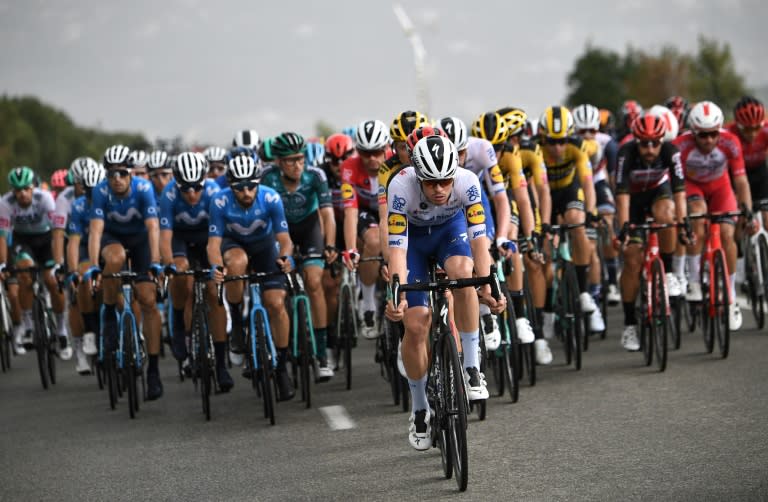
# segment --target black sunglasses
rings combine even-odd
[[[710,138],[715,138],[719,136],[719,131],[703,131],[701,132],[697,132],[695,136],[701,139]]]
[[[230,185],[232,189],[236,191],[251,190],[255,189],[259,183],[256,181],[242,181],[240,182],[234,183]]]
[[[661,140],[637,140],[638,145],[649,148],[654,148],[660,146],[662,142]]]
[[[339,157],[337,157],[329,153],[326,156],[327,162],[335,164],[340,163],[344,161],[349,158],[352,154],[352,152],[348,152]]]
[[[567,142],[567,138],[544,138],[544,142],[545,144],[554,145],[562,145],[566,143]]]
[[[182,193],[199,192],[203,190],[203,185],[204,184],[201,183],[197,184],[179,184],[179,189]]]
[[[119,177],[121,178],[130,176],[131,174],[130,170],[126,169],[111,169],[106,172],[108,178],[115,178]]]

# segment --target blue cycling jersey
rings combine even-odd
[[[81,236],[81,241],[87,242],[89,230],[91,204],[87,197],[83,195],[75,199],[72,205],[67,227],[67,231],[68,235],[77,235]]]
[[[173,230],[185,232],[190,231],[205,231],[209,224],[209,208],[210,202],[220,190],[215,181],[206,179],[203,186],[203,192],[197,204],[192,206],[185,201],[175,181],[168,182],[160,198],[160,230]]]
[[[223,189],[228,187],[229,186],[228,182],[227,177],[226,175],[221,175],[216,178],[215,181],[218,186]]]
[[[104,231],[112,234],[127,235],[146,232],[145,220],[157,218],[157,205],[152,184],[148,181],[137,177],[132,177],[129,194],[124,197],[117,197],[108,185],[108,180],[104,180],[95,187],[92,192],[92,199],[91,218],[101,219],[105,222]]]
[[[248,208],[243,208],[236,200],[232,190],[228,188],[221,191],[212,198],[209,208],[210,221],[209,232],[209,237],[223,237],[230,238],[245,244],[251,244],[262,241],[265,247],[274,244],[274,234],[288,232],[288,226],[285,216],[282,200],[276,191],[260,184],[253,204]]]

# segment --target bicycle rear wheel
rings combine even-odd
[[[719,250],[715,252],[713,259],[714,271],[714,289],[713,287],[715,310],[715,315],[713,318],[713,326],[719,349],[722,358],[727,358],[729,351],[730,334],[729,317],[730,299],[728,282],[729,280],[726,270],[725,256],[723,250]]]
[[[672,346],[674,350],[679,350],[681,346],[682,323],[683,311],[684,307],[683,305],[684,297],[679,296],[670,298],[671,316],[672,314],[671,326]]]
[[[299,348],[299,369],[301,384],[301,395],[307,409],[311,407],[311,392],[310,388],[311,358],[309,344],[309,330],[308,325],[309,319],[306,307],[306,303],[302,301],[297,301],[296,306],[297,332]]]
[[[444,399],[443,384],[442,385],[444,368],[443,357],[439,350],[434,350],[437,345],[433,345],[432,361],[429,369],[427,390],[429,403],[434,404],[435,415],[432,419],[432,434],[433,444],[437,446],[440,452],[441,458],[441,466],[443,470],[444,477],[449,480],[453,475],[453,463],[451,453],[452,449],[451,442],[451,437],[448,430],[447,415],[447,410]]]
[[[135,418],[135,414],[139,408],[139,403],[137,381],[136,334],[134,328],[135,326],[132,319],[129,314],[124,314],[121,319],[121,329],[123,341],[123,366],[122,371],[124,383],[127,388],[129,411],[130,418]]]
[[[40,298],[35,298],[33,305],[33,312],[34,326],[33,341],[36,351],[37,356],[38,368],[43,388],[47,390],[49,385],[48,374],[48,359],[50,356],[47,335],[47,329],[45,321],[45,314],[44,312],[45,306]]]
[[[7,298],[4,293],[0,299],[0,314],[2,318],[0,320],[0,328],[2,331],[2,340],[0,340],[0,348],[2,351],[2,364],[3,372],[11,369],[11,354],[13,350],[11,343],[13,335],[13,330],[10,315],[10,307],[9,307]]]
[[[257,353],[254,362],[260,370],[256,372],[260,375],[259,384],[261,391],[263,402],[265,418],[269,419],[270,425],[275,425],[275,417],[274,410],[275,406],[274,383],[274,371],[272,357],[270,349],[267,343],[267,321],[262,310],[256,310],[255,315],[255,320],[257,347]]]
[[[762,285],[762,299],[763,309],[768,308],[768,238],[761,234],[758,238],[758,252],[760,260],[760,266]]]
[[[765,317],[763,297],[763,291],[760,285],[760,271],[755,249],[748,237],[744,241],[744,264],[747,292],[748,297],[751,307],[758,329],[762,329],[764,325]]]
[[[211,418],[211,410],[210,399],[212,388],[212,381],[213,377],[212,372],[208,332],[207,325],[204,314],[198,307],[193,314],[191,340],[192,338],[192,345],[196,347],[195,360],[195,364],[196,368],[193,369],[193,379],[195,374],[199,375],[200,384],[199,387],[203,414],[208,422]]]
[[[523,362],[522,367],[524,371],[528,376],[529,385],[534,386],[536,382],[536,371],[535,352],[533,343],[520,346],[523,357]],[[537,317],[533,299],[533,295],[529,285],[527,270],[523,272],[523,287],[526,315],[535,333],[538,332]]]
[[[444,401],[446,408],[447,427],[451,445],[451,458],[456,481],[460,491],[466,491],[468,480],[468,456],[466,432],[466,401],[462,369],[455,341],[449,332],[442,335],[442,352],[444,364],[442,374],[443,378],[442,387],[444,395]]]
[[[579,294],[578,283],[574,266],[568,262],[564,270],[563,280],[561,284],[561,294],[564,296],[563,303],[566,307],[566,320],[567,324],[566,337],[566,342],[569,346],[575,369],[580,370],[582,366],[582,347],[584,322],[579,303],[577,301]]]
[[[700,313],[703,337],[705,345],[705,349],[707,353],[712,353],[714,349],[715,332],[714,314],[715,308],[709,304],[715,300],[710,298],[711,294],[710,287],[710,278],[709,263],[702,259],[701,276],[702,301],[700,307]]]
[[[55,334],[57,331],[53,320],[52,313],[48,310],[46,310],[46,321],[47,331],[48,347],[47,368],[50,383],[56,385],[56,363],[58,342],[58,338]]]
[[[114,352],[106,355],[106,359],[104,363],[107,383],[110,408],[114,411],[118,398],[118,383],[116,363]]]
[[[337,343],[340,345],[343,352],[343,358],[345,374],[346,387],[347,391],[351,389],[352,375],[352,360],[351,356],[352,342],[355,332],[356,324],[351,288],[348,286],[343,286],[341,290],[340,312],[338,325],[341,336]]]
[[[654,260],[652,267],[652,294],[653,304],[651,323],[651,333],[656,361],[659,371],[662,372],[666,369],[667,360],[668,344],[667,299],[663,266],[660,257]]]
[[[519,400],[519,390],[520,386],[519,382],[522,374],[522,366],[521,345],[518,340],[512,300],[510,293],[505,290],[505,295],[507,302],[507,308],[503,315],[507,330],[507,337],[503,338],[500,348],[502,349],[502,357],[501,364],[502,374],[512,402],[515,403]]]

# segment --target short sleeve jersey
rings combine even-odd
[[[264,248],[274,244],[274,235],[283,232],[288,232],[288,224],[285,218],[282,200],[277,192],[266,186],[260,185],[254,201],[250,207],[245,208],[238,203],[231,188],[224,189],[216,194],[211,200],[209,207],[209,237],[229,238],[245,244],[263,243]]]
[[[740,143],[737,137],[724,129],[721,129],[718,143],[712,151],[706,154],[700,151],[696,145],[693,133],[689,131],[672,141],[679,148],[686,180],[696,183],[708,183],[723,179],[728,180],[732,177],[740,176],[745,174],[745,166]]]
[[[332,199],[326,176],[322,169],[316,167],[308,166],[302,172],[298,186],[295,191],[288,191],[283,182],[281,170],[275,166],[267,170],[262,177],[261,184],[269,187],[276,191],[282,199],[286,218],[289,224],[299,223],[315,212],[320,208],[332,206]]]
[[[552,190],[560,190],[566,188],[572,184],[575,177],[578,176],[579,180],[583,186],[592,179],[592,171],[589,160],[587,151],[587,147],[581,138],[575,137],[568,137],[566,143],[564,153],[562,159],[558,160],[548,157],[546,150],[543,150],[549,185]]]
[[[467,152],[463,167],[472,172],[481,180],[483,188],[488,196],[492,197],[498,193],[502,193],[505,191],[504,180],[497,156],[492,144],[487,140],[470,136],[468,139]],[[513,153],[509,160],[513,165],[510,169],[519,173],[521,169],[519,154],[517,156]]]
[[[173,230],[183,232],[194,232],[207,231],[209,224],[209,207],[211,199],[221,190],[215,180],[205,179],[202,194],[197,204],[191,205],[185,201],[175,180],[170,181],[163,191],[160,198],[160,230]]]
[[[67,221],[70,215],[72,205],[75,199],[75,188],[71,186],[66,188],[61,192],[59,193],[55,200],[55,208],[52,223],[54,229],[66,229],[67,225]]]
[[[359,156],[354,156],[345,160],[341,166],[341,177],[342,181],[341,192],[344,208],[356,208],[376,213],[378,209],[379,184],[378,179],[378,175],[370,175],[364,167],[362,160]]]
[[[666,142],[662,144],[658,157],[650,164],[645,163],[639,153],[637,144],[634,140],[625,144],[619,149],[616,172],[616,194],[633,194],[653,190],[669,180],[673,192],[685,191],[685,183],[680,153],[676,146]]]
[[[132,177],[129,195],[120,198],[112,192],[107,179],[99,183],[92,191],[92,200],[91,219],[99,219],[104,220],[104,231],[121,235],[127,235],[141,233],[146,231],[145,220],[158,218],[157,202],[154,193],[153,185],[149,181],[136,177]]]
[[[738,127],[736,123],[731,123],[726,126],[727,130],[739,138],[741,146],[746,170],[751,171],[766,166],[766,159],[768,155],[768,125],[763,125],[758,131],[753,141],[747,142],[741,135]]]
[[[51,229],[54,216],[55,204],[53,197],[50,192],[35,188],[33,191],[31,204],[26,207],[21,207],[12,191],[4,195],[0,201],[0,235],[8,236],[11,232],[22,235],[38,235],[48,233]]]

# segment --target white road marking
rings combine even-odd
[[[319,407],[320,414],[322,414],[331,430],[342,430],[355,428],[356,426],[355,422],[351,419],[344,406],[339,405]]]

